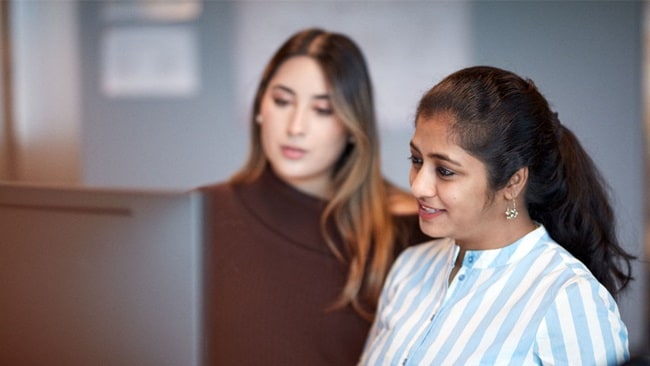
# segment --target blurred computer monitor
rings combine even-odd
[[[121,365],[200,365],[201,275],[201,259],[200,200],[194,192],[156,192],[107,189],[43,187],[0,183],[0,365]]]

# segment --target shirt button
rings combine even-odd
[[[468,260],[469,263],[473,263],[474,258],[473,256],[469,256],[467,260]]]
[[[462,274],[457,278],[461,281],[463,281],[465,279],[465,275],[463,274]]]

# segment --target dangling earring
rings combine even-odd
[[[511,220],[516,218],[518,216],[518,212],[516,206],[516,202],[514,198],[512,199],[513,207],[511,208],[507,208],[505,211],[505,213],[507,220]]]
[[[263,123],[262,122],[262,119],[261,114],[257,114],[255,118],[255,121],[259,124]]]

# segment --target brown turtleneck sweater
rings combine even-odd
[[[346,280],[347,267],[334,257],[321,235],[320,218],[326,202],[296,190],[277,178],[269,169],[254,184],[234,186],[226,183],[202,188],[205,199],[206,252],[205,257],[205,323],[205,363],[210,365],[229,366],[268,365],[343,366],[356,364],[371,324],[359,316],[351,307],[333,311],[325,311],[340,292]],[[400,217],[414,234],[409,243],[418,243],[427,239],[419,230],[417,216]]]

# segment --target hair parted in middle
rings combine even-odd
[[[379,141],[374,106],[372,86],[365,58],[357,45],[345,35],[314,28],[297,32],[283,44],[273,56],[264,71],[255,95],[250,123],[251,131],[251,145],[249,155],[243,168],[230,180],[234,183],[250,182],[260,176],[267,166],[268,161],[262,148],[260,126],[254,119],[260,112],[262,98],[271,80],[281,65],[291,57],[306,56],[316,61],[323,73],[328,87],[334,112],[342,122],[350,137],[347,147],[337,162],[331,180],[333,196],[329,199],[321,220],[321,228],[331,250],[342,261],[348,263],[347,280],[339,296],[332,305],[333,309],[351,304],[358,313],[368,320],[372,319],[383,282],[394,258],[394,242],[401,234],[390,216],[388,191],[396,188],[383,178],[380,169]],[[334,244],[331,228],[333,224],[336,235],[342,236],[345,247],[341,248]]]

